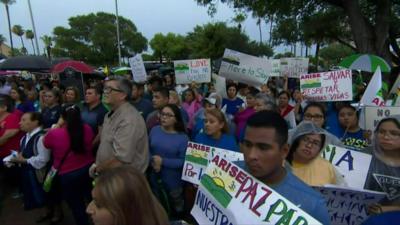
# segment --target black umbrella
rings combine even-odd
[[[35,71],[39,71],[48,70],[52,67],[51,66],[50,62],[45,57],[41,56],[18,56],[10,58],[9,58],[5,60],[1,65],[0,63],[0,70],[18,70]]]

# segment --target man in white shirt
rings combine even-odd
[[[16,158],[11,159],[11,162],[21,164],[22,186],[24,197],[24,205],[25,209],[31,209],[43,206],[44,202],[44,195],[42,187],[43,180],[46,172],[46,166],[50,158],[50,150],[46,149],[43,144],[43,132],[41,127],[42,123],[42,118],[39,112],[28,112],[23,115],[20,122],[20,127],[22,131],[26,132],[26,135],[20,140],[20,152]]]

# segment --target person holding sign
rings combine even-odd
[[[322,196],[294,175],[283,166],[285,160],[289,152],[289,147],[287,143],[288,135],[288,126],[284,119],[278,113],[269,111],[261,111],[256,113],[248,119],[247,125],[245,130],[245,134],[240,146],[244,156],[245,165],[240,162],[236,162],[242,167],[255,177],[273,189],[323,224],[330,224],[330,219],[326,205]]]
[[[372,143],[373,151],[373,155],[367,178],[365,185],[365,189],[383,192],[385,192],[387,196],[381,203],[370,207],[370,212],[374,214],[391,211],[400,211],[400,115],[386,118],[380,121],[374,133],[373,144]]]
[[[316,126],[313,122],[303,121],[297,128],[293,134],[290,145],[290,149],[287,160],[292,167],[292,172],[304,182],[311,186],[322,186],[328,184],[335,184],[344,183],[344,182],[339,173],[330,162],[322,158],[320,155],[321,150],[325,147],[326,141],[326,137],[325,130]]]
[[[173,207],[173,212],[177,215],[181,214],[184,208],[183,189],[183,182],[181,178],[182,171],[187,144],[189,140],[187,135],[181,115],[180,110],[176,105],[168,104],[161,109],[159,114],[160,120],[160,125],[153,127],[149,135],[149,142],[151,157],[151,169],[149,175],[151,187],[156,194],[163,191],[158,183],[161,182],[165,188],[169,199],[169,205]],[[162,198],[159,194],[157,197]]]
[[[361,129],[358,124],[359,118],[356,108],[347,103],[348,104],[344,104],[339,108],[338,115],[339,124],[342,130],[337,133],[336,136],[341,139],[344,145],[351,149],[361,151],[368,146],[368,142],[364,135],[364,130]]]
[[[215,147],[229,150],[238,152],[239,148],[237,144],[234,136],[229,134],[229,130],[227,121],[224,114],[218,109],[214,108],[215,109],[210,109],[205,112],[204,128],[204,132],[200,133],[195,137],[194,142]]]
[[[225,111],[228,117],[228,118],[233,117],[239,110],[239,109],[244,107],[244,101],[241,99],[237,97],[237,87],[235,83],[231,83],[227,85],[227,94],[228,98],[224,98],[222,102],[222,106],[223,108],[226,107],[226,111]]]

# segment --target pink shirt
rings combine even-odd
[[[78,154],[70,151],[61,168],[58,168],[60,163],[62,159],[66,153],[70,148],[70,139],[66,127],[58,128],[49,130],[49,131],[44,138],[44,146],[52,151],[53,161],[53,167],[59,170],[60,175],[79,169],[90,164],[94,162],[94,157],[92,153],[92,141],[94,137],[93,132],[89,125],[84,124],[84,142],[85,152]]]

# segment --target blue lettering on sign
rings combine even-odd
[[[232,225],[232,224],[229,220],[229,218],[225,215],[223,213],[210,199],[208,199],[206,195],[199,190],[197,193],[196,205],[198,206],[209,220],[211,222],[215,225]]]
[[[353,170],[353,158],[351,154],[351,151],[347,151],[339,160],[335,165],[335,166],[339,166],[339,164],[343,161],[349,162],[348,163],[348,167],[349,171]]]

